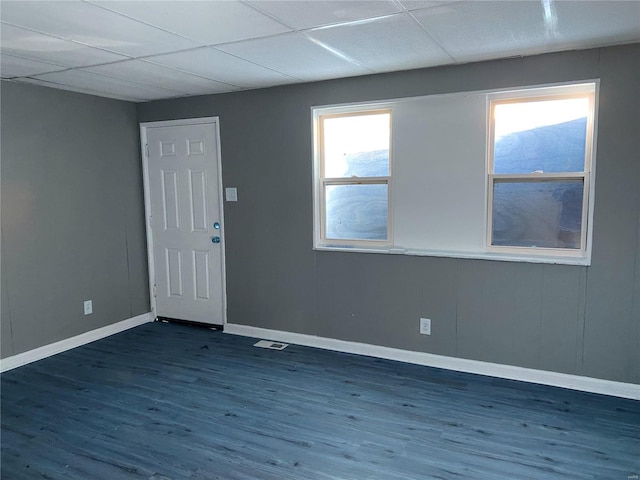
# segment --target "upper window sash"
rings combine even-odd
[[[351,112],[344,112],[319,115],[318,141],[319,145],[319,172],[321,178],[345,178],[390,177],[392,168],[391,133],[391,109],[377,109],[373,110],[355,110]],[[352,144],[352,149],[359,145],[370,145],[373,139],[373,145],[382,147],[378,150],[386,150],[388,157],[386,168],[383,166],[384,171],[373,175],[355,168],[355,172],[341,174],[337,174],[336,158],[338,153],[333,145],[334,140],[341,143],[348,139]],[[339,128],[349,128],[349,120],[355,121],[361,119],[366,121],[367,117],[371,117],[370,127],[377,129],[366,138],[358,134],[357,138],[344,139],[340,134]],[[385,127],[387,132],[386,138],[381,135]],[[385,115],[387,118],[386,122],[382,122]],[[357,128],[366,128],[367,124]],[[333,144],[327,149],[327,143]],[[348,144],[342,146],[348,148]],[[328,125],[332,123],[336,125]]]
[[[536,103],[576,99],[584,99],[588,102],[587,107],[588,109],[587,114],[584,163],[580,170],[559,170],[563,172],[590,172],[591,168],[595,103],[595,93],[593,84],[588,84],[593,87],[588,91],[573,93],[562,93],[558,92],[558,86],[552,89],[558,93],[550,94],[540,94],[536,95],[532,92],[520,93],[513,93],[509,98],[504,98],[504,94],[493,96],[489,95],[490,111],[490,130],[488,164],[488,174],[496,174],[495,169],[496,122],[495,113],[496,108],[502,105]],[[518,175],[529,173],[552,173],[531,171],[529,172],[520,172]],[[584,85],[579,85],[580,90],[584,89]]]

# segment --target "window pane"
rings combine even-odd
[[[389,176],[390,113],[378,114],[346,116],[323,118],[324,143],[323,147],[325,176],[329,178],[358,176],[362,177]]]
[[[359,185],[331,185],[325,187],[326,215],[326,238],[331,239],[378,240],[387,240],[388,188],[386,184],[363,184]]]
[[[541,172],[584,172],[587,121],[590,105],[589,98],[572,98],[568,99],[497,104],[494,109],[495,126],[494,165],[494,173],[503,174],[511,174]]]
[[[581,245],[583,189],[583,180],[575,181],[519,182],[498,182],[494,184],[492,239],[492,245],[579,249]]]

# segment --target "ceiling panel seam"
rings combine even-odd
[[[73,43],[79,45],[90,48],[125,57],[125,59],[132,59],[137,58],[130,55],[123,53],[107,49],[107,48],[86,43],[73,39],[59,35],[38,30],[33,28],[4,21],[1,21],[0,24],[6,25],[23,30],[29,31],[60,40]],[[113,63],[112,61],[107,63]]]

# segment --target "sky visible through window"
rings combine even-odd
[[[361,153],[382,150],[389,150],[390,128],[390,113],[376,114],[349,116],[330,118],[324,119],[324,149],[325,177],[332,178],[344,176],[349,167],[348,161],[350,156]]]
[[[497,140],[512,133],[529,130],[544,126],[554,125],[586,117],[589,112],[589,98],[574,98],[567,99],[524,102],[497,104],[494,111],[495,125],[495,139]]]

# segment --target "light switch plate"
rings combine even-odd
[[[237,188],[235,187],[227,187],[229,188],[225,188],[225,191],[226,201],[231,202],[236,202],[237,200]]]

